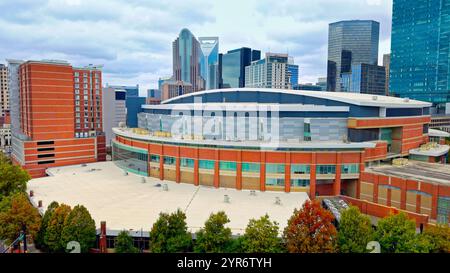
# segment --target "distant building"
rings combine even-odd
[[[256,88],[292,89],[290,81],[290,74],[288,68],[288,54],[266,53],[265,59],[253,62],[245,68],[245,87]]]
[[[321,87],[322,89],[322,91],[326,91],[327,89],[327,78],[325,77],[320,77],[322,78],[318,78],[318,80],[316,84],[316,85]]]
[[[161,102],[161,93],[162,93],[160,89],[148,89],[147,92],[146,104],[152,104],[150,105],[160,104]]]
[[[450,102],[450,48],[449,44],[450,28],[449,16],[450,12],[450,5],[448,1],[434,0],[411,1],[405,0],[393,0],[393,6],[390,75],[390,91],[391,95],[425,101],[433,103],[439,113],[444,113],[445,103]]]
[[[8,77],[8,68],[5,64],[0,64],[0,117],[2,117],[6,116],[9,111],[10,107],[9,106],[9,98]]]
[[[162,86],[161,100],[163,101],[174,97],[194,92],[194,90],[192,84],[183,82],[181,81],[166,81]]]
[[[220,80],[219,79],[219,37],[199,37],[200,48],[202,52],[201,73],[203,79],[205,79],[205,89],[218,89]]]
[[[106,146],[110,148],[112,138],[113,138],[112,128],[119,127],[120,123],[126,124],[127,119],[126,96],[126,90],[120,87],[114,87],[108,86],[103,89],[103,127],[105,132],[106,140]]]
[[[322,86],[314,85],[310,83],[308,84],[298,84],[293,87],[293,90],[299,90],[316,91],[322,91]]]
[[[191,32],[187,29],[183,29],[180,33],[178,38],[173,43],[173,79],[176,81],[182,81],[186,83],[190,83],[193,87],[194,91],[205,90],[206,79],[202,77],[201,67],[203,54],[199,42]]]
[[[68,62],[48,60],[40,61],[28,61],[8,60],[8,67],[10,75],[9,85],[11,106],[11,128],[12,160],[26,169],[32,177],[40,177],[45,176],[45,170],[50,167],[87,163],[106,160],[105,137],[102,126],[102,97],[101,90],[102,74],[101,67],[90,66],[81,68],[72,67]],[[45,81],[45,89],[41,86]],[[39,74],[39,78],[33,76]]]
[[[384,54],[383,57],[383,67],[385,67],[386,80],[385,83],[385,94],[388,96],[390,92],[389,93],[389,88],[390,70],[390,54]]]
[[[226,54],[222,54],[221,61],[221,77],[222,81],[221,88],[239,88],[245,86],[245,67],[250,65],[252,61],[256,61],[260,60],[261,54],[260,50],[253,50],[250,48],[243,47],[243,48],[236,49],[228,51]]]
[[[328,46],[327,84],[327,91],[341,91],[342,87],[341,77],[342,73],[346,73],[350,72],[352,65],[364,64],[378,65],[379,26],[381,25],[377,22],[369,20],[352,20],[350,21],[340,21],[329,25]]]
[[[299,66],[294,64],[293,59],[294,58],[289,58],[288,68],[289,74],[290,72],[290,80],[291,86],[295,86],[298,84],[299,74]]]
[[[381,95],[385,95],[386,91],[385,89],[386,87],[385,80],[386,82],[386,74],[385,67],[376,65],[362,64],[358,64],[356,65],[352,65],[351,72],[343,73],[341,77],[342,86],[341,92],[349,92],[367,94]]]

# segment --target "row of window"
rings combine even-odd
[[[285,174],[285,164],[278,164],[266,163],[266,173],[279,174]],[[310,174],[310,166],[302,164],[291,164],[291,174]],[[317,174],[336,174],[336,165],[317,165],[316,170]],[[260,163],[250,163],[242,162],[242,172],[260,173]],[[355,174],[359,173],[359,164],[343,164],[341,167],[341,174]],[[219,161],[219,169],[226,171],[237,171],[237,162]],[[215,161],[211,160],[199,160],[199,169],[208,169],[213,170],[215,167]],[[194,159],[184,158],[180,158],[180,167],[194,168]],[[164,156],[164,164],[169,165],[175,165],[176,161],[175,157]],[[151,155],[151,162],[156,163],[160,162],[160,155]]]
[[[284,187],[285,185],[285,179],[283,178],[266,178],[266,183],[265,181],[266,186],[275,186]],[[310,180],[302,179],[291,179],[290,182],[290,186],[293,187],[309,187],[310,183]]]

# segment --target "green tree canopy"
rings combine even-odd
[[[229,223],[230,221],[225,212],[221,211],[215,214],[211,214],[205,224],[204,228],[196,233],[196,242],[194,246],[194,251],[198,253],[221,253],[229,251],[232,244],[231,229],[225,227],[225,224]]]
[[[127,231],[123,230],[118,235],[116,239],[115,246],[115,252],[118,253],[138,253],[139,251],[135,246],[134,248],[133,239],[130,235],[129,235]]]
[[[341,212],[341,217],[339,225],[338,239],[339,251],[343,253],[360,253],[369,252],[366,248],[368,243],[373,239],[373,230],[371,224],[370,218],[368,216],[361,214],[357,207],[351,206],[351,207]]]
[[[76,205],[73,209],[68,215],[65,220],[61,234],[61,245],[65,247],[70,241],[75,241],[80,243],[81,250],[82,254],[88,252],[90,248],[95,247],[96,237],[96,229],[95,222],[92,218],[89,212],[85,207],[81,205]]]
[[[27,198],[26,194],[22,193],[17,193],[11,197],[9,207],[0,213],[0,238],[6,240],[9,244],[16,239],[20,235],[20,231],[25,228],[27,233],[34,238],[39,230],[41,221],[41,217],[37,209],[32,206]]]
[[[426,240],[428,240],[432,247],[431,252],[436,253],[450,253],[450,227],[446,225],[441,225],[433,226],[429,225],[424,231],[423,236],[424,236]]]
[[[416,234],[416,225],[414,221],[408,219],[407,215],[403,213],[392,215],[379,220],[375,234],[375,240],[379,242],[381,246],[381,251],[384,253],[426,253],[430,251],[431,246],[427,240],[423,236]]]
[[[300,210],[295,209],[292,217],[288,220],[288,224],[284,231],[283,236],[288,252],[293,253],[330,253],[336,251],[337,231],[333,224],[334,217],[331,213],[322,207],[318,201],[306,201]]]
[[[26,192],[26,184],[31,178],[27,171],[23,170],[20,166],[14,165],[7,159],[5,157],[1,152],[0,155],[0,196],[7,196],[11,195],[15,193]]]
[[[178,211],[171,214],[161,213],[157,221],[153,225],[150,234],[150,251],[154,253],[168,253],[181,252],[188,251],[191,245],[192,238],[191,234],[187,231],[186,216],[181,210],[176,210]]]
[[[258,219],[251,219],[248,224],[246,228],[245,233],[242,237],[242,248],[243,252],[250,253],[279,253],[283,252],[282,240],[278,237],[279,233],[279,227],[277,222],[271,222],[267,214]]]
[[[45,235],[51,218],[56,208],[60,207],[59,206],[58,202],[53,201],[48,207],[42,219],[41,225],[39,230],[34,240],[36,247],[41,249],[43,250],[47,250],[45,243]]]
[[[66,219],[71,211],[70,206],[62,204],[56,208],[50,218],[44,237],[44,243],[50,252],[64,252],[66,245],[61,244],[61,235],[64,225]]]

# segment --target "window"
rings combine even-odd
[[[164,164],[167,165],[174,165],[176,164],[176,160],[175,157],[164,156]]]
[[[220,161],[219,164],[219,168],[220,170],[231,171],[236,171],[237,164],[235,163],[237,162],[232,162]]]
[[[41,142],[37,142],[38,147],[40,145],[53,145],[54,143],[54,141],[39,141]]]
[[[260,164],[258,163],[244,163],[243,161],[242,166],[242,172],[247,172],[260,173]]]
[[[275,164],[269,163],[267,164],[266,165],[266,173],[273,173],[284,174],[285,172],[285,165],[283,164]]]
[[[310,184],[310,180],[298,179],[291,179],[291,187],[308,187]]]
[[[211,160],[199,160],[199,168],[202,169],[214,169],[215,165],[215,161]]]
[[[75,77],[79,77],[79,72],[76,72],[74,73]]]
[[[160,161],[160,156],[158,155],[150,155],[150,161],[154,163],[159,163]]]
[[[186,158],[181,158],[180,161],[180,166],[186,168],[194,168],[194,159]]]
[[[56,155],[52,154],[40,154],[39,153],[38,158],[46,158],[53,157]]]
[[[269,186],[284,186],[284,178],[266,178],[266,185]]]
[[[83,98],[84,100],[88,100],[88,96],[85,95]]]
[[[336,166],[334,165],[317,165],[316,170],[317,174],[335,174],[336,172]]]
[[[47,151],[54,151],[55,148],[53,147],[49,147],[47,148],[38,148],[38,150],[37,148],[38,152]]]
[[[56,162],[54,160],[50,160],[48,161],[40,161],[39,160],[38,165],[47,164],[51,164]]]
[[[75,89],[79,89],[79,84],[75,84]]]
[[[341,173],[344,174],[355,174],[359,173],[359,164],[343,164],[341,167]]]
[[[310,174],[310,167],[309,165],[293,164],[291,166],[291,174]]]

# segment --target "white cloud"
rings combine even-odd
[[[315,78],[326,75],[327,34],[329,22],[347,19],[373,19],[381,22],[380,55],[389,51],[390,23],[392,0],[314,0],[245,0],[212,1],[204,0],[99,0],[94,1],[82,0],[16,0],[14,1],[0,1],[0,58],[40,59],[45,58],[66,59],[75,65],[104,64],[105,82],[112,84],[139,84],[142,88],[156,87],[158,77],[171,74],[172,60],[172,42],[182,28],[187,27],[197,36],[220,36],[220,52],[244,46],[255,48],[263,51],[284,52],[288,51],[300,66],[300,82],[315,82]]]

